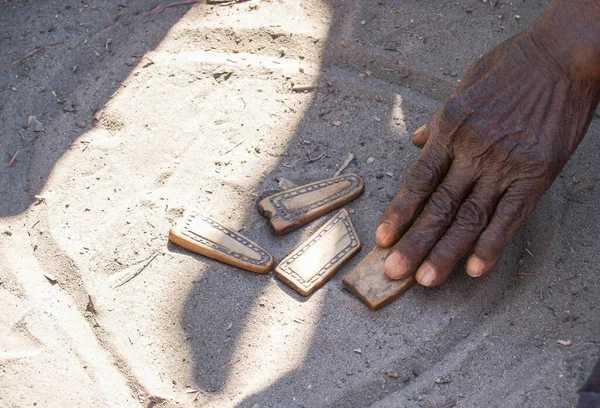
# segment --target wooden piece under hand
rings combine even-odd
[[[379,247],[375,247],[356,267],[343,278],[343,283],[348,290],[360,298],[371,310],[376,311],[387,305],[393,301],[412,286],[415,282],[414,276],[397,280],[390,279],[384,272],[384,265],[385,257],[390,250]]]
[[[200,214],[196,209],[188,209],[183,216],[169,232],[169,240],[185,248],[203,255],[246,270],[258,273],[267,273],[272,269],[274,262],[273,256],[254,242],[240,234],[226,227],[207,216]]]
[[[280,235],[294,230],[321,216],[346,204],[361,195],[364,190],[365,183],[357,174],[350,174],[311,183],[278,193],[265,198],[259,202],[258,207],[260,213],[269,218],[274,233]]]
[[[284,259],[276,268],[275,275],[303,296],[308,296],[328,280],[349,260],[360,250],[361,244],[347,211],[343,209],[335,215],[309,238]]]

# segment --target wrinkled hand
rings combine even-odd
[[[427,124],[415,132],[413,142],[424,149],[407,173],[399,191],[382,216],[377,231],[377,243],[385,248],[394,245],[385,262],[385,271],[390,278],[400,278],[415,274],[418,282],[426,286],[437,286],[447,278],[459,260],[472,249],[467,265],[467,273],[474,277],[487,273],[498,261],[504,249],[557,176],[585,134],[598,102],[599,90],[598,82],[558,62],[559,54],[539,45],[529,30],[498,46],[469,68],[457,90]]]

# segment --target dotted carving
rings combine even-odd
[[[195,211],[189,212],[189,217],[186,219],[183,227],[182,234],[188,238],[202,245],[213,249],[248,263],[258,266],[267,266],[271,261],[271,257],[267,252],[250,241],[228,229],[209,217],[202,215]],[[197,217],[243,245],[257,253],[260,257],[260,260],[253,259],[223,246],[203,238],[195,234],[190,231],[190,225]]]
[[[358,176],[351,174],[295,188],[276,195],[270,198],[269,201],[276,211],[278,216],[288,221],[296,218],[310,211],[335,201],[346,196],[360,188],[362,181]],[[341,183],[343,182],[350,182],[349,186],[333,195],[314,203],[307,205],[291,212],[283,203],[291,198],[310,193],[332,185]]]
[[[325,228],[316,235],[311,238],[307,243],[288,258],[281,263],[278,268],[299,285],[305,288],[309,287],[334,267],[339,262],[345,258],[351,251],[359,245],[359,242],[350,219],[344,210],[336,215],[333,219],[329,221]],[[291,269],[290,266],[294,261],[319,241],[324,236],[340,222],[343,223],[351,242],[326,264],[322,267],[320,271],[307,281]]]

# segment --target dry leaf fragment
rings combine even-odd
[[[32,115],[28,117],[27,122],[27,126],[26,124],[27,129],[33,132],[43,132],[44,130],[43,124],[38,120],[36,116]]]
[[[399,378],[399,374],[394,370],[388,370],[390,371],[385,371],[385,373],[388,377],[395,378]]]
[[[56,278],[51,274],[47,272],[43,272],[43,274],[49,282],[53,285],[57,283],[58,282]]]
[[[21,150],[17,150],[15,154],[14,154],[9,162],[8,167],[11,167],[14,163],[20,151]]]
[[[292,181],[288,179],[282,177],[278,178],[275,179],[278,183],[280,189],[283,190],[288,190],[297,187],[298,185]]]
[[[334,177],[336,177],[340,175],[350,164],[354,159],[354,157],[353,153],[349,153],[347,157],[340,167],[336,172],[334,175]]]

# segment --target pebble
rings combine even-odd
[[[36,116],[29,116],[27,122],[27,129],[33,132],[42,132],[44,131],[44,127],[42,123],[38,120]]]

